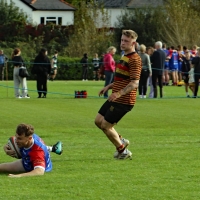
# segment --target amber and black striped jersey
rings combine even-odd
[[[140,56],[135,52],[128,54],[123,56],[120,60],[120,61],[116,66],[115,76],[114,79],[112,92],[118,92],[122,89],[123,89],[133,80],[139,80],[140,78],[141,71],[142,67],[142,62]],[[134,89],[134,90],[127,94],[122,96],[121,97],[116,99],[115,102],[128,105],[134,105],[136,101],[136,97],[137,89]]]

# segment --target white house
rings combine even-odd
[[[163,0],[95,0],[99,3],[107,10],[109,17],[109,23],[111,27],[115,27],[115,26],[118,21],[118,17],[124,13],[126,11],[130,11],[130,13],[132,9],[136,9],[141,8],[145,6],[150,6],[155,7],[161,5],[163,5]]]
[[[75,9],[73,6],[62,0],[15,0],[13,1],[15,5],[15,6],[19,7],[28,17],[29,21],[35,24],[45,24],[45,25],[49,22],[62,25],[64,26],[67,25],[73,25],[74,23],[74,13]],[[12,2],[10,1],[12,0],[7,0],[8,3]]]

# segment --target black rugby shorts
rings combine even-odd
[[[119,122],[124,115],[128,112],[132,110],[133,106],[134,105],[127,105],[119,103],[106,101],[102,106],[99,111],[98,113],[102,115],[106,121],[112,124],[115,124]]]

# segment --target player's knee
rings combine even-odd
[[[94,122],[97,127],[101,129],[101,121],[97,119],[96,118]]]
[[[108,125],[102,122],[101,125],[101,130],[105,132],[111,127],[108,127]]]

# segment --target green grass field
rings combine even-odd
[[[37,99],[36,84],[34,81],[28,81],[29,93],[32,99],[14,99],[13,82],[9,82],[0,82],[0,104],[1,108],[0,113],[1,118],[0,123],[0,163],[13,161],[14,159],[5,155],[2,147],[7,141],[9,137],[15,134],[15,129],[18,124],[23,122],[32,124],[35,128],[35,132],[42,137],[47,144],[51,145],[60,140],[64,143],[64,153],[60,156],[52,153],[53,171],[40,177],[8,178],[6,174],[0,174],[0,184],[1,192],[0,199],[11,200],[51,200],[55,199],[60,200],[71,200],[75,199],[88,200],[122,200],[200,200],[200,194],[199,185],[200,181],[200,162],[199,158],[200,148],[199,128],[200,112],[199,110],[200,100],[185,97],[184,87],[164,87],[164,99],[138,99],[133,110],[124,117],[116,127],[116,130],[131,142],[129,148],[133,154],[133,160],[118,161],[113,159],[113,154],[115,149],[102,132],[95,127],[94,123],[94,119],[100,107],[105,100],[97,97],[97,93],[101,89],[103,82],[60,81],[48,82],[49,93],[47,99]],[[74,90],[88,90],[89,99],[74,99]]]

